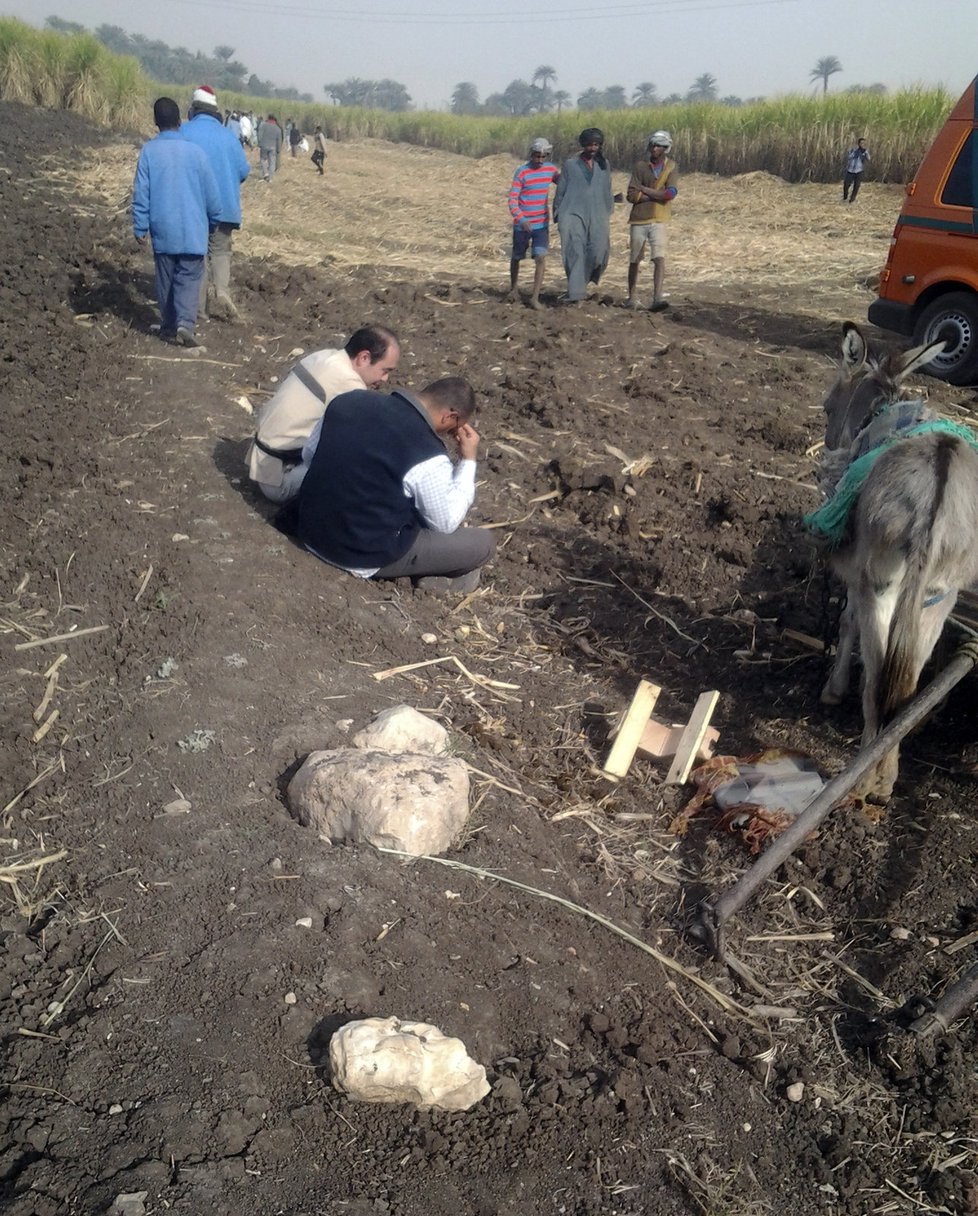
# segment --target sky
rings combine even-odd
[[[50,14],[94,28],[104,23],[210,55],[216,45],[231,45],[248,70],[280,87],[293,86],[326,102],[323,84],[351,78],[397,80],[406,86],[416,108],[446,109],[457,82],[475,83],[481,100],[516,78],[529,80],[538,66],[551,66],[557,74],[551,88],[565,90],[574,100],[586,89],[623,85],[629,96],[640,82],[653,82],[659,95],[684,94],[704,72],[716,77],[720,96],[752,97],[811,91],[810,72],[820,58],[835,56],[844,69],[829,80],[830,92],[880,82],[890,88],[943,85],[957,97],[978,71],[978,0],[622,0],[306,0],[73,0],[0,0],[0,15],[14,16],[40,27]]]

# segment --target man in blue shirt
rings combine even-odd
[[[231,321],[238,313],[230,293],[232,234],[241,224],[240,186],[249,174],[249,166],[239,139],[230,128],[223,125],[215,94],[207,85],[194,91],[189,113],[189,120],[181,129],[183,135],[205,152],[215,176],[220,198],[220,212],[217,224],[210,229],[206,271],[201,287],[199,308],[212,318]]]
[[[160,134],[142,146],[137,162],[132,197],[132,218],[135,240],[144,247],[148,233],[151,239],[156,271],[156,290],[160,313],[160,336],[184,347],[198,347],[194,334],[210,226],[218,222],[221,202],[215,177],[204,152],[181,135],[179,109],[174,99],[162,97],[154,103],[154,119]]]
[[[865,138],[859,138],[855,146],[849,149],[846,154],[843,183],[843,202],[854,203],[856,199],[862,180],[862,176],[866,163],[870,158]]]

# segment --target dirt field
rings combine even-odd
[[[152,338],[151,260],[132,244],[125,206],[137,142],[95,132],[69,117],[2,105],[5,153],[0,172],[0,387],[4,402],[2,576],[0,583],[3,949],[0,978],[6,1056],[0,1198],[8,1216],[106,1212],[118,1194],[145,1192],[145,1212],[311,1216],[636,1216],[978,1212],[978,1017],[928,1045],[905,1033],[917,996],[936,996],[976,958],[978,829],[974,808],[973,681],[909,742],[897,795],[880,826],[838,814],[732,927],[732,947],[756,981],[736,980],[687,936],[698,899],[729,884],[750,860],[741,842],[698,820],[681,841],[667,827],[691,791],[670,789],[648,760],[615,786],[600,775],[610,729],[643,675],[663,685],[662,712],[683,721],[701,690],[718,688],[721,751],[741,755],[773,743],[807,751],[831,773],[852,755],[859,724],[855,698],[832,714],[817,705],[825,659],[785,630],[820,637],[834,610],[797,517],[815,503],[811,456],[842,317],[864,317],[901,194],[867,185],[856,208],[842,208],[833,187],[788,186],[764,175],[686,181],[676,209],[666,315],[624,311],[625,217],[615,215],[613,264],[594,301],[537,313],[503,302],[508,252],[504,195],[514,165],[373,143],[333,148],[324,182],[306,160],[286,162],[272,186],[249,180],[234,272],[242,323],[203,326],[207,352],[196,360]],[[473,521],[496,526],[500,551],[481,590],[458,604],[351,579],[315,561],[278,533],[242,475],[252,416],[301,352],[329,345],[370,318],[401,333],[403,385],[462,373],[480,395],[483,456]],[[453,859],[561,897],[609,919],[679,966],[674,970],[579,912],[471,873],[324,843],[290,819],[282,790],[309,750],[341,745],[378,710],[405,701],[440,719],[473,769],[473,816]],[[488,1071],[492,1095],[465,1115],[354,1105],[332,1090],[324,1063],[329,1036],[344,1020],[374,1013],[429,1021],[460,1037]],[[454,655],[477,680],[444,663],[378,682],[382,669]],[[975,395],[929,383],[933,400],[965,418]],[[544,295],[553,304],[563,280],[554,256]]]

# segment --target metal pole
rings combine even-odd
[[[978,999],[978,963],[975,963],[964,976],[948,988],[941,999],[932,1009],[911,1023],[910,1029],[920,1037],[925,1037],[941,1032],[946,1032],[953,1021]]]
[[[904,707],[876,739],[858,754],[851,766],[831,780],[817,797],[773,843],[736,884],[714,902],[704,902],[700,922],[706,940],[716,957],[723,961],[725,956],[724,931],[725,922],[748,901],[762,882],[781,865],[844,797],[864,774],[890,751],[978,662],[978,640],[971,640],[962,645],[947,666],[929,685]]]

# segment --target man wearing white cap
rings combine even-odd
[[[676,164],[667,155],[673,145],[669,131],[659,130],[650,135],[647,142],[647,160],[635,163],[625,196],[632,207],[629,219],[630,247],[626,308],[637,308],[636,293],[639,267],[647,244],[653,269],[653,298],[648,307],[653,311],[661,311],[669,307],[663,291],[667,242],[667,225],[671,217],[671,204],[678,191],[678,172]]]
[[[193,93],[188,122],[182,125],[181,132],[185,138],[199,146],[208,158],[217,181],[220,199],[219,221],[209,232],[206,274],[201,283],[200,311],[220,320],[231,320],[238,314],[230,293],[230,278],[232,233],[241,226],[240,185],[249,174],[249,166],[240,143],[231,130],[224,126],[214,91],[207,86],[201,86]]]

